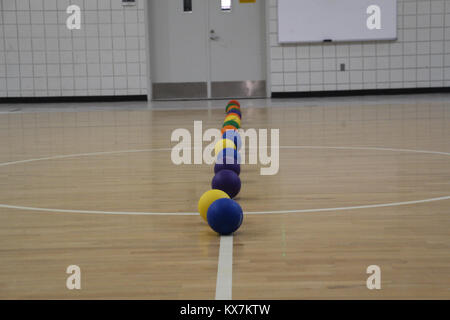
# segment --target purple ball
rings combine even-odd
[[[217,172],[213,179],[211,184],[213,189],[218,189],[223,191],[228,194],[230,198],[234,198],[239,192],[241,188],[241,181],[238,175],[234,171],[225,169]]]
[[[234,171],[237,175],[240,175],[240,166],[239,164],[230,162],[224,161],[224,164],[215,163],[214,170],[215,174],[222,170],[230,170]]]

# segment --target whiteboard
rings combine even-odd
[[[307,42],[340,41],[397,40],[397,0],[278,0],[278,39],[280,43]],[[378,6],[379,11],[379,24],[376,29],[373,29],[373,5]],[[372,10],[368,14],[367,11],[370,6]],[[370,19],[371,29],[367,26]]]

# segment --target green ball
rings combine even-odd
[[[240,127],[239,125],[236,121],[232,120],[231,120],[224,122],[224,123],[222,127],[224,127],[228,125],[233,126],[237,129],[241,128]]]
[[[239,109],[240,109],[240,107],[234,103],[229,103],[226,107],[226,113],[228,113],[230,109],[234,108]]]

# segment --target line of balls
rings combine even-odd
[[[241,126],[241,120],[242,116],[239,102],[235,100],[230,100],[226,107],[226,116],[221,131],[222,135],[222,139],[217,142],[214,148],[216,160],[214,168],[215,177],[214,175],[211,185],[212,189],[204,193],[200,198],[198,204],[198,210],[201,216],[215,232],[221,235],[228,235],[233,233],[241,226],[243,219],[243,211],[240,205],[234,200],[241,188],[240,171],[241,157],[239,151],[242,145],[242,141],[238,130]]]

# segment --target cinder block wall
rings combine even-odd
[[[121,0],[0,0],[0,97],[82,96],[147,94],[146,42],[144,0],[137,0],[137,6],[122,6]],[[379,42],[279,45],[277,41],[277,0],[267,0],[269,7],[269,35],[270,51],[268,62],[272,92],[405,88],[450,86],[450,0],[398,0],[398,41]],[[66,26],[66,8],[73,3],[82,8],[82,29],[69,31]],[[346,71],[338,71],[341,63],[346,64]]]
[[[342,90],[431,87],[439,87],[450,86],[450,0],[398,0],[398,41],[315,44],[279,45],[277,41],[277,0],[269,0],[269,27],[271,92]],[[339,71],[341,62],[346,64],[346,71]]]
[[[0,0],[0,97],[90,96],[111,95],[136,95],[147,94],[145,19],[144,0],[137,0],[136,6],[122,6],[122,0]],[[66,21],[69,15],[66,10],[72,3],[81,7],[81,30],[67,30]]]

